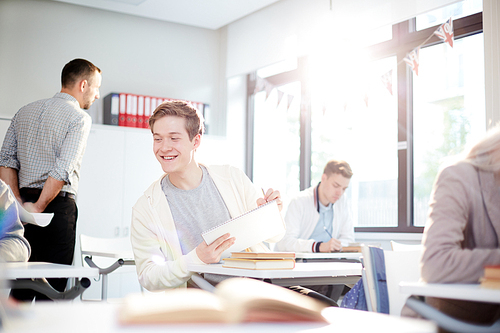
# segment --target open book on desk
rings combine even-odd
[[[51,221],[54,215],[53,213],[31,213],[27,211],[17,199],[8,185],[8,189],[13,198],[16,200],[16,205],[18,209],[19,215],[21,222],[28,223],[39,226],[44,227],[48,225]]]
[[[288,289],[253,279],[243,278],[234,278],[225,280],[218,284],[213,293],[201,289],[189,288],[168,290],[161,294],[135,294],[127,296],[119,312],[119,320],[121,324],[195,323],[228,323],[251,322],[327,322],[320,312],[329,305],[317,300]]]
[[[231,252],[238,252],[272,238],[280,235],[284,235],[285,231],[285,225],[275,199],[237,217],[231,219],[221,224],[202,233],[202,237],[208,245],[224,234],[229,233],[231,237],[235,237],[235,243],[221,255],[221,259],[229,257]]]

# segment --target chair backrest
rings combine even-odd
[[[393,251],[384,251],[386,276],[389,301],[389,314],[399,316],[401,315],[401,311],[407,299],[411,295],[407,294],[402,294],[399,290],[399,283],[403,281],[408,282],[417,282],[420,278],[420,269],[419,264],[421,253],[421,249],[415,250]]]
[[[124,259],[132,259],[133,257],[132,246],[130,242],[130,238],[126,237],[118,238],[100,238],[88,236],[81,234],[80,237],[80,249],[82,252],[87,251],[95,252],[94,256],[98,256],[97,252],[98,253],[112,253],[120,256]]]
[[[391,240],[390,243],[391,243],[391,247],[393,251],[421,251],[423,247],[423,245],[419,243],[417,244],[408,244],[397,242]]]
[[[362,274],[362,280],[368,311],[376,312],[376,296],[374,286],[374,281],[372,264],[371,257],[368,246],[362,245],[362,255],[361,260],[363,265]]]
[[[410,295],[403,294],[399,292],[399,283],[403,281],[408,282],[417,282],[420,278],[420,272],[419,263],[421,252],[420,248],[413,245],[409,245],[413,248],[406,248],[400,251],[384,251],[381,249],[362,246],[363,262],[363,283],[365,291],[365,295],[369,311],[378,312],[384,312],[388,311],[389,314],[400,316],[402,308]],[[384,280],[386,283],[386,290],[384,290]],[[379,259],[382,252],[383,260]]]
[[[384,253],[381,248],[373,247],[362,245],[363,265],[362,277],[367,307],[369,311],[385,313],[389,312],[388,298],[385,273]]]

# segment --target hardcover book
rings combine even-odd
[[[233,258],[224,258],[222,267],[233,268],[248,269],[259,270],[272,269],[270,270],[287,269],[293,269],[295,266],[295,259],[255,259]]]

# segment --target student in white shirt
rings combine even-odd
[[[332,160],[326,164],[320,183],[301,192],[290,201],[285,218],[287,229],[286,234],[281,241],[276,244],[276,251],[311,252],[331,252],[340,251],[342,247],[354,242],[354,231],[350,207],[347,199],[343,194],[348,187],[353,173],[348,163],[344,161]]]
[[[275,251],[306,252],[334,252],[339,251],[350,243],[354,242],[354,230],[349,203],[343,194],[348,187],[353,173],[348,163],[344,161],[332,160],[326,164],[320,183],[301,192],[290,201],[285,218],[286,226],[286,233],[282,240],[276,244]],[[309,288],[321,293],[336,301],[344,289],[343,285],[328,286],[309,286]]]

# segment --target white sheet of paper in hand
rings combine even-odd
[[[19,202],[15,197],[9,185],[8,188],[12,197],[16,199],[16,204],[18,209],[20,220],[25,223],[28,223],[43,227],[47,226],[51,221],[54,215],[53,213],[31,213],[26,210]]]

